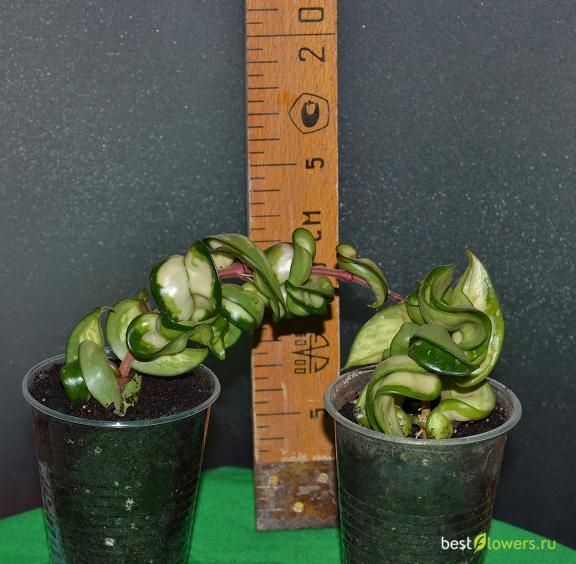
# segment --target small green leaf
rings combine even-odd
[[[290,314],[298,316],[305,316],[317,314],[325,315],[328,310],[328,305],[333,301],[335,294],[333,285],[328,278],[321,276],[311,276],[306,282],[299,285],[294,285],[289,280],[284,284],[287,292],[287,308]]]
[[[403,436],[403,430],[394,407],[395,406],[394,397],[398,395],[429,401],[439,396],[441,391],[441,382],[438,376],[428,373],[408,356],[400,355],[384,359],[375,369],[372,377],[367,386],[365,408],[371,427],[396,436]]]
[[[411,322],[405,322],[393,339],[390,345],[390,356],[403,355],[409,354],[408,353],[410,342],[414,334],[419,327],[418,324]]]
[[[410,357],[417,361],[419,365],[434,373],[456,376],[467,376],[474,370],[473,366],[463,362],[434,343],[421,339],[415,339],[411,344],[408,353]]]
[[[430,439],[448,439],[452,437],[453,433],[453,427],[451,422],[445,415],[438,411],[434,410],[428,415],[426,422],[426,437]]]
[[[336,247],[337,255],[337,262],[339,267],[365,280],[371,288],[375,296],[375,301],[369,307],[376,308],[381,307],[386,300],[388,293],[388,286],[384,275],[378,266],[372,261],[366,258],[362,259],[358,258],[358,253],[355,246],[347,243],[341,243]]]
[[[213,337],[209,344],[210,349],[215,356],[220,360],[224,360],[226,356],[225,335],[231,325],[226,318],[221,316],[212,323],[212,331]]]
[[[412,427],[412,417],[405,412],[403,410],[400,406],[396,404],[395,407],[396,415],[398,419],[402,432],[403,436],[407,437],[410,435]]]
[[[117,369],[111,364],[102,347],[98,344],[91,341],[83,341],[79,347],[79,361],[85,383],[92,396],[105,408],[114,405],[116,414],[122,411],[122,399],[117,380]]]
[[[406,298],[406,305],[407,313],[411,320],[418,325],[422,325],[426,322],[422,316],[418,303],[418,290],[409,294]]]
[[[355,402],[354,407],[354,416],[357,423],[365,427],[370,428],[370,423],[368,419],[367,413],[366,402],[368,386],[365,386],[361,392],[358,398]]]
[[[128,382],[122,391],[122,407],[119,415],[124,416],[129,408],[137,404],[138,400],[138,395],[140,391],[142,382],[142,376],[136,373]]]
[[[490,383],[486,380],[470,388],[462,388],[453,381],[449,380],[442,391],[441,396],[441,402],[433,409],[428,418],[426,435],[432,438],[449,438],[452,434],[452,421],[474,421],[483,419],[489,416],[495,408],[496,402],[495,394]]]
[[[66,364],[78,359],[78,348],[82,341],[89,340],[102,346],[104,345],[104,339],[100,319],[103,312],[110,309],[106,307],[98,307],[89,314],[82,318],[78,324],[73,329],[68,338],[66,348],[66,355],[65,360]]]
[[[316,252],[316,243],[311,233],[302,227],[294,230],[292,236],[294,257],[293,258],[288,279],[291,284],[295,286],[299,286],[303,284],[309,279],[311,270]]]
[[[132,368],[140,373],[158,376],[170,377],[185,374],[191,371],[205,360],[209,352],[208,348],[187,348],[181,352],[173,355],[161,356],[153,360],[144,362],[136,361],[132,364]]]
[[[349,355],[343,368],[345,369],[354,366],[360,366],[379,363],[384,357],[386,350],[390,348],[391,342],[404,323],[410,320],[407,313],[405,304],[397,304],[386,307],[374,315],[360,330],[357,334],[351,348]]]
[[[224,345],[226,349],[227,349],[234,345],[242,335],[242,331],[239,328],[232,324],[229,324],[228,330],[224,336]]]
[[[443,389],[441,394],[442,400],[458,400],[472,407],[478,412],[477,417],[481,419],[490,416],[496,405],[496,397],[492,386],[487,379],[471,387],[462,387],[458,384],[459,380],[453,380],[444,383]]]
[[[481,310],[475,307],[458,288],[451,290],[450,285],[454,270],[454,265],[435,267],[420,286],[419,297],[419,306],[422,314],[427,323],[434,324],[439,326],[452,334],[453,339],[461,349],[469,351],[467,355],[470,361],[474,361],[485,353],[490,338],[491,324],[487,315]]]
[[[86,402],[90,399],[91,395],[85,383],[79,361],[78,359],[66,364],[61,370],[59,376],[69,399]]]
[[[433,373],[457,376],[464,376],[470,374],[476,367],[468,361],[466,355],[452,340],[446,331],[435,325],[426,324],[417,328],[412,337],[408,352],[409,356],[416,361],[419,365]]]
[[[150,286],[152,294],[160,310],[176,322],[192,322],[197,323],[205,320],[215,315],[219,310],[221,302],[221,286],[215,265],[212,259],[209,247],[202,241],[197,241],[189,248],[184,258],[178,255],[172,256],[155,266],[150,275]]]
[[[391,394],[381,393],[376,396],[370,403],[371,407],[368,411],[369,417],[372,427],[387,434],[395,436],[404,436],[403,431],[395,407],[394,399]]]
[[[122,392],[123,399],[126,400],[135,398],[140,391],[142,382],[142,376],[136,373],[127,383]]]

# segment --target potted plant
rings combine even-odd
[[[291,244],[281,243],[262,251],[243,234],[219,234],[194,243],[184,256],[170,256],[151,270],[148,290],[108,307],[98,307],[81,320],[69,335],[65,354],[47,360],[31,369],[23,381],[23,394],[33,408],[38,460],[51,557],[56,562],[186,562],[209,408],[219,394],[219,382],[212,372],[200,364],[211,353],[221,360],[243,332],[251,332],[262,323],[268,308],[274,322],[287,317],[326,313],[335,291],[329,277],[369,285],[376,295],[373,307],[381,307],[387,296],[386,281],[377,266],[368,259],[360,259],[353,245],[338,245],[338,270],[314,266],[315,240],[306,229],[295,229]],[[240,284],[223,282],[235,278]]]
[[[503,385],[489,378],[501,351],[504,333],[504,324],[499,302],[486,269],[472,253],[468,251],[468,266],[453,287],[454,265],[440,266],[432,270],[403,303],[384,308],[365,324],[357,335],[345,366],[348,370],[325,393],[325,406],[335,421],[337,453],[342,552],[344,562],[470,562],[483,560],[507,432],[520,420],[521,406],[515,395]]]

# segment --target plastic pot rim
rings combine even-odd
[[[327,411],[334,420],[356,433],[376,440],[414,447],[448,447],[466,445],[493,439],[510,431],[519,422],[522,412],[521,403],[515,394],[507,387],[501,383],[491,378],[486,378],[495,389],[510,399],[513,408],[505,423],[492,430],[468,437],[444,439],[416,439],[409,437],[400,437],[389,435],[366,428],[349,420],[340,414],[332,399],[336,388],[341,382],[342,378],[350,375],[357,376],[373,371],[374,366],[366,367],[353,368],[342,373],[339,378],[333,381],[324,393],[324,404]]]
[[[49,416],[66,422],[95,427],[121,429],[147,427],[166,424],[196,415],[205,410],[214,403],[220,394],[221,386],[217,377],[209,368],[202,364],[193,369],[192,372],[199,369],[204,372],[213,385],[213,391],[209,398],[197,406],[182,412],[153,419],[133,421],[107,421],[85,418],[69,415],[47,407],[32,396],[28,388],[37,372],[58,363],[64,363],[65,355],[59,354],[38,363],[27,372],[22,381],[22,393],[25,399],[32,407]]]

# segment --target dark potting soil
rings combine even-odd
[[[130,421],[147,420],[178,413],[191,409],[207,400],[212,393],[212,384],[208,377],[201,373],[191,373],[175,377],[158,377],[143,375],[138,404],[128,410],[122,421]],[[92,398],[88,402],[72,401],[68,398],[60,381],[59,374],[62,364],[55,364],[48,370],[41,370],[36,373],[29,391],[36,400],[54,410],[65,414],[83,418],[107,421],[114,421],[119,419],[112,408],[105,409]]]
[[[452,438],[460,438],[477,435],[495,429],[505,423],[508,418],[504,409],[498,402],[493,412],[486,418],[478,421],[458,422],[453,422],[454,433]],[[354,404],[350,402],[344,405],[338,412],[351,422],[356,423],[354,415]],[[416,407],[420,402],[411,402],[412,405],[407,406],[408,412],[412,413],[416,413]],[[410,437],[415,439],[419,430],[419,426],[413,425]]]

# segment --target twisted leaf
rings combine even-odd
[[[127,298],[116,303],[108,317],[106,324],[106,336],[114,354],[122,361],[129,350],[126,343],[126,333],[131,322],[142,313],[142,300],[135,298]],[[196,349],[188,348],[180,353],[168,356],[162,356],[150,361],[137,361],[132,362],[132,368],[140,373],[161,376],[175,376],[189,372],[198,365],[203,362],[208,354],[208,349]]]
[[[133,319],[128,327],[126,335],[126,340],[128,347],[136,359],[142,361],[151,360],[159,356],[175,354],[183,351],[186,347],[189,338],[194,331],[199,331],[194,327],[188,332],[181,332],[171,339],[165,337],[160,330],[161,326],[161,318],[159,313],[153,312],[142,313]]]
[[[244,235],[236,234],[222,234],[209,237],[205,240],[209,246],[213,248],[215,252],[222,252],[233,256],[251,268],[253,272],[253,276],[254,284],[258,289],[268,299],[268,304],[272,311],[274,320],[278,320],[285,314],[285,302],[278,282],[271,268],[263,251],[258,248],[253,242]]]
[[[440,395],[441,389],[441,381],[438,376],[427,372],[408,356],[404,355],[398,355],[384,360],[375,368],[373,376],[367,387],[365,407],[367,418],[373,429],[382,431],[388,434],[399,436],[404,435],[395,406],[393,394],[428,401],[434,399]]]
[[[251,333],[262,323],[265,309],[265,303],[260,294],[232,284],[223,284],[222,291],[223,298],[222,302],[223,314],[229,322],[236,326],[244,332]]]
[[[293,260],[290,269],[288,281],[295,286],[303,284],[309,279],[312,266],[316,251],[316,243],[311,233],[304,228],[298,228],[292,233],[293,253]]]
[[[388,294],[388,286],[385,277],[377,265],[369,259],[359,259],[356,247],[351,244],[342,243],[337,246],[337,263],[339,267],[349,272],[358,276],[366,281],[374,292],[375,300],[369,307],[377,308],[382,306],[386,299]]]
[[[194,324],[214,316],[219,310],[221,303],[221,287],[219,278],[208,247],[203,241],[197,241],[189,249],[185,257],[177,255],[168,258],[154,267],[150,276],[150,286],[152,294],[160,311],[171,320],[173,328],[187,329],[186,322]],[[183,326],[179,327],[179,322],[184,322]]]
[[[425,321],[420,310],[418,299],[418,290],[409,294],[406,298],[406,305],[407,313],[410,319],[415,323],[419,325],[424,325]]]
[[[449,438],[453,433],[452,421],[469,421],[480,420],[488,417],[495,407],[496,403],[495,394],[491,385],[488,381],[484,381],[473,387],[463,389],[454,383],[449,384],[441,393],[442,400],[429,416],[426,426],[426,433],[428,438]]]
[[[405,322],[400,328],[390,343],[390,356],[407,355],[409,350],[410,345],[412,338],[419,327],[420,326],[412,322]]]
[[[270,266],[277,280],[278,284],[282,285],[287,281],[290,274],[291,267],[294,257],[294,249],[292,245],[287,243],[279,243],[270,247],[264,251]]]
[[[486,347],[486,354],[480,362],[476,361],[477,367],[469,377],[459,380],[459,386],[473,386],[481,382],[492,372],[501,352],[504,338],[504,321],[499,302],[490,277],[484,266],[471,251],[467,251],[469,264],[456,286],[456,291],[462,290],[473,306],[487,316],[490,322],[490,337]]]

